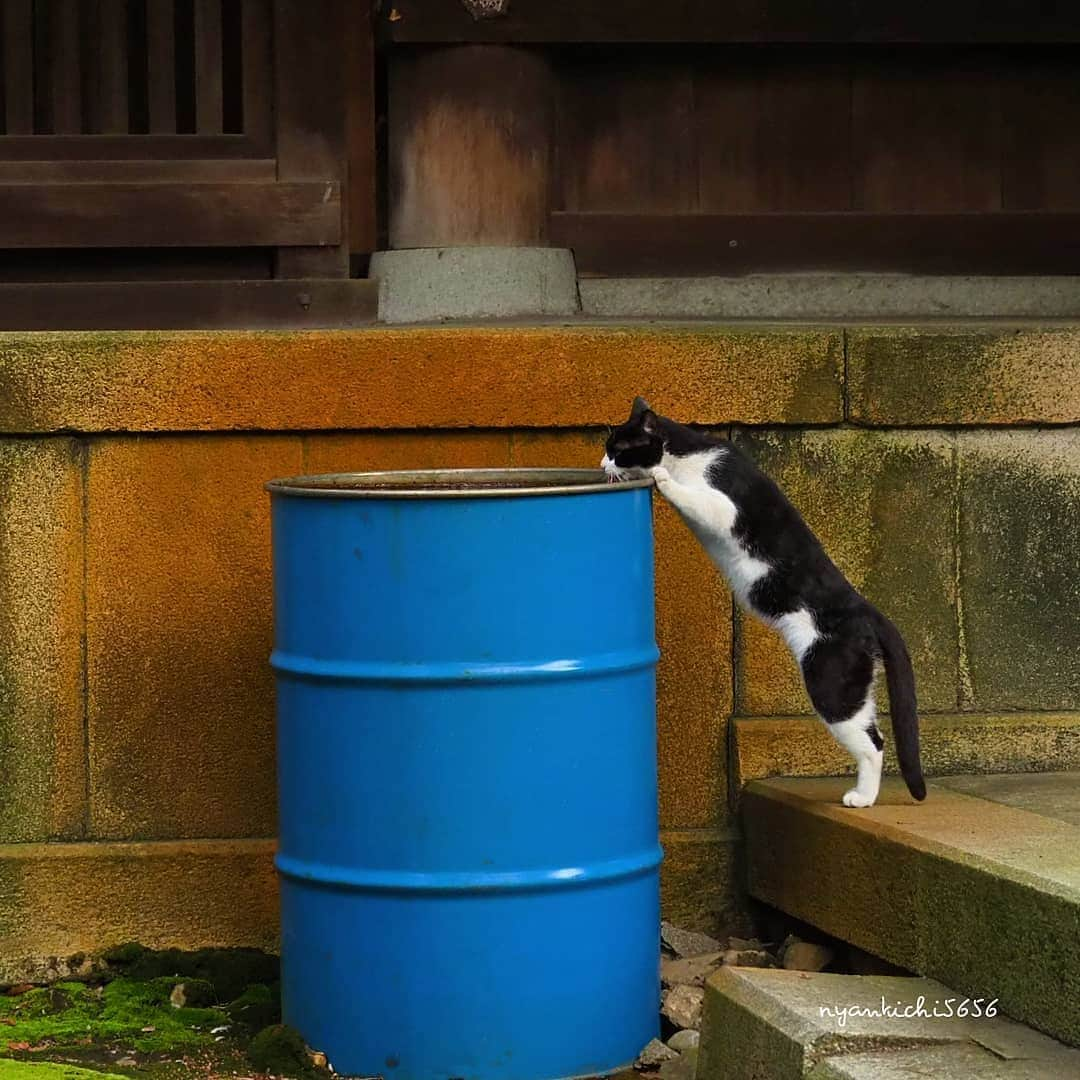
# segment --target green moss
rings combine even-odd
[[[111,964],[126,966],[133,964],[149,951],[143,946],[134,942],[128,942],[113,947],[105,951],[102,955],[102,959]]]
[[[257,1031],[280,1022],[281,1017],[280,996],[276,986],[272,988],[262,984],[249,987],[237,998],[223,1008],[235,1024],[251,1031]]]
[[[858,421],[885,424],[972,423],[981,418],[991,396],[989,352],[1001,335],[983,331],[921,331],[904,328],[876,329],[848,332],[848,386],[851,416]]]
[[[0,1080],[109,1080],[120,1080],[119,1074],[111,1072],[107,1073],[85,1069],[71,1065],[45,1062],[26,1062],[0,1059]]]
[[[278,981],[280,964],[278,958],[256,949],[205,949],[188,952],[177,950],[149,950],[131,942],[111,949],[105,956],[109,963],[129,979],[148,980],[166,977],[183,977],[204,980],[212,985],[218,1002],[234,1001],[252,984],[272,984]]]
[[[320,1073],[311,1065],[304,1039],[293,1029],[286,1025],[278,1024],[265,1029],[255,1036],[248,1049],[249,1058],[256,1067],[270,1073],[292,1077],[318,1077]]]
[[[3,1028],[5,1043],[49,1044],[56,1047],[85,1045],[87,1038],[97,1044],[114,1045],[142,1053],[164,1053],[213,1044],[211,1029],[230,1022],[222,1010],[205,1008],[174,1008],[168,998],[177,980],[160,979],[142,983],[120,977],[102,988],[70,982],[33,990],[15,998],[0,998],[0,1017],[8,1021]]]

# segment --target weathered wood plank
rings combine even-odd
[[[876,56],[856,62],[852,84],[852,135],[854,208],[874,212],[932,212],[1001,210],[1001,134],[998,71],[983,53],[960,52],[928,57],[897,51],[888,57]]]
[[[97,184],[9,185],[3,192],[5,214],[0,219],[0,247],[70,247],[336,245],[341,242],[340,185],[331,183],[141,184]]]
[[[1003,208],[1010,210],[1080,211],[1080,56],[1053,54],[1040,56],[1031,63],[1009,71],[1005,76],[1002,87],[1003,138],[1002,173]]]
[[[191,135],[71,135],[67,136],[11,136],[0,139],[0,161],[87,160],[213,159],[266,157],[265,148],[243,135],[198,136]]]
[[[33,0],[6,0],[0,7],[3,36],[5,128],[6,135],[27,135],[33,133]]]
[[[391,247],[544,243],[551,184],[551,146],[554,91],[548,59],[535,50],[485,46],[412,51],[392,57],[389,74],[389,230]]]
[[[268,146],[272,138],[272,97],[271,38],[272,18],[268,0],[241,0],[241,64],[243,131],[249,138]]]
[[[720,50],[710,50],[698,63],[695,80],[700,209],[709,212],[831,211],[851,207],[850,65],[831,50],[796,51],[784,49],[759,52],[741,49],[737,59]]]
[[[289,281],[119,282],[0,284],[0,331],[32,330],[227,329],[351,328],[372,324],[376,317],[378,284],[369,280],[300,280]]]
[[[628,64],[625,55],[586,56],[562,64],[558,112],[559,209],[580,211],[639,212],[677,212],[698,209],[697,151],[694,118],[695,105],[692,72],[686,61],[674,58]]]
[[[346,156],[343,54],[344,0],[324,0],[315,13],[307,6],[291,0],[274,0],[275,145],[278,161],[278,176],[280,181],[319,180],[338,182],[344,179]],[[348,277],[348,244],[344,241],[335,247],[309,251],[284,250],[278,254],[277,277]],[[342,242],[348,237],[344,220],[338,233]],[[343,217],[344,207],[339,201],[337,210]]]
[[[149,130],[152,134],[168,134],[176,132],[176,88],[174,0],[155,0],[147,5],[147,63]]]
[[[262,181],[273,182],[276,176],[276,162],[272,159],[238,158],[239,159],[107,160],[0,161],[0,184],[41,183],[45,184],[127,182],[162,183],[183,181],[193,183],[220,183]]]
[[[574,249],[579,272],[607,276],[672,276],[740,274],[749,272],[830,269],[940,273],[1080,273],[1080,213],[1031,213],[883,214],[840,212],[828,213],[635,215],[553,213],[549,225],[550,243]]]
[[[398,0],[381,8],[381,31],[391,42],[410,43],[508,42],[535,43],[915,42],[920,43],[1016,42],[1080,42],[1080,11],[1075,4],[1043,4],[1034,15],[1030,5],[1011,0],[908,0],[903,4],[892,0],[754,0],[667,0],[623,0],[607,3],[572,0],[510,0],[506,14],[476,20],[461,0]]]
[[[196,129],[197,134],[219,134],[223,132],[222,30],[221,0],[196,0],[194,11],[195,61]]]
[[[49,15],[51,76],[52,126],[53,132],[60,135],[81,133],[82,127],[82,111],[79,7],[78,0],[51,0]]]
[[[129,131],[127,14],[125,0],[96,0],[98,37],[93,42],[93,54],[96,58],[95,130],[103,134],[125,135]]]
[[[375,122],[375,63],[373,13],[371,5],[357,2],[346,10],[345,44],[347,59],[345,66],[346,87],[348,179],[347,214],[350,252],[369,253],[378,248],[377,229],[377,152]]]

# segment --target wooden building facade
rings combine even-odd
[[[0,325],[19,328],[106,325],[353,325],[373,317],[373,292],[362,280],[368,253],[379,248],[465,244],[546,244],[574,248],[581,274],[678,275],[826,269],[945,273],[1076,273],[1080,257],[1080,11],[1075,5],[994,0],[896,4],[878,0],[746,1],[400,0],[3,0],[0,126]]]

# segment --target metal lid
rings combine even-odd
[[[271,480],[265,486],[272,494],[324,498],[477,498],[606,493],[633,488],[651,487],[652,478],[612,482],[602,469],[506,468],[489,469],[409,470],[328,474]]]

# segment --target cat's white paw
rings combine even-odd
[[[874,799],[859,792],[857,788],[852,788],[844,794],[842,799],[843,805],[848,807],[863,808],[868,807],[873,805]]]
[[[663,465],[658,465],[649,468],[649,474],[658,485],[662,484],[671,480],[670,472]]]

